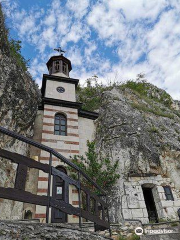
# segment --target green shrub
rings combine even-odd
[[[9,34],[9,28],[8,30],[5,26],[4,13],[3,15],[1,4],[0,5],[0,23],[1,27],[0,44],[0,49],[8,56],[10,56],[15,59],[17,65],[23,69],[25,71],[27,71],[28,65],[29,60],[26,60],[21,54],[21,41],[17,41],[11,38]]]
[[[169,113],[165,113],[161,111],[157,108],[153,107],[155,108],[150,108],[148,107],[144,104],[131,103],[131,105],[132,107],[144,112],[147,112],[152,113],[158,116],[166,117],[172,119],[174,119],[174,115]]]
[[[154,126],[153,126],[148,130],[150,131],[148,132],[159,133],[159,130]]]
[[[119,236],[119,240],[140,240],[140,237],[137,235],[135,234],[130,237],[128,237],[128,238],[121,235]]]
[[[77,156],[77,155],[72,158],[72,162],[74,163],[81,169],[95,182],[104,190],[108,190],[116,183],[120,176],[117,172],[118,170],[118,160],[114,163],[113,163],[107,158],[98,158],[98,155],[95,150],[95,141],[89,142],[90,141],[87,142],[88,150],[86,153],[86,159],[82,156]],[[82,183],[93,190],[95,190],[92,186],[92,185],[89,181]],[[71,176],[75,179],[77,178],[77,174],[70,169],[69,169],[71,172]]]
[[[17,65],[21,67],[24,71],[27,71],[28,64],[29,60],[26,60],[21,54],[21,41],[17,41],[13,39],[12,38],[9,42],[10,52],[11,56],[16,60]]]
[[[160,103],[170,108],[172,103],[172,100],[170,95],[164,91],[162,90],[163,91],[159,94],[160,96],[160,98],[159,98],[151,92],[156,91],[158,94],[160,91],[161,90],[144,80],[137,81],[129,80],[126,83],[121,85],[120,88],[123,89],[128,88],[132,90],[137,94],[138,92],[138,96],[139,96],[144,98],[145,97],[152,100]]]

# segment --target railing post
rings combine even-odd
[[[46,210],[46,223],[49,223],[49,215],[50,203],[50,199],[51,185],[51,174],[52,160],[52,153],[50,152],[49,164],[49,168],[48,181],[48,190],[47,194],[48,198],[48,204]]]
[[[82,226],[81,215],[82,217],[81,212],[81,176],[79,171],[78,170],[78,175],[79,187],[78,192],[79,206],[80,211],[79,222],[79,226],[81,229]]]
[[[112,235],[110,224],[109,212],[109,208],[107,206],[107,215],[109,226],[109,228],[110,238]],[[106,204],[108,204],[107,201],[107,195],[105,195],[106,200]]]

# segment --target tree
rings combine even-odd
[[[118,168],[118,160],[114,163],[111,162],[109,158],[98,157],[98,155],[95,150],[95,141],[90,142],[90,141],[87,142],[88,150],[86,153],[86,158],[82,156],[76,155],[72,158],[72,162],[78,166],[81,169],[95,182],[103,189],[107,191],[116,183],[120,176],[117,172]],[[88,182],[84,182],[84,186],[85,185],[94,191],[96,191],[96,190],[92,185],[92,184]],[[75,173],[72,173],[74,177],[75,179]]]
[[[19,41],[17,41],[13,39],[12,38],[9,42],[10,52],[12,57],[13,56],[15,59],[17,64],[25,71],[27,71],[28,64],[29,60],[26,60],[21,54],[21,41],[17,40]]]

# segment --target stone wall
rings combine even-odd
[[[105,240],[110,239],[110,238],[103,236],[100,235],[96,233],[87,231],[79,228],[72,225],[64,224],[49,224],[33,223],[16,221],[1,221],[0,224],[0,239],[3,240],[12,240],[16,239],[23,240],[29,240],[33,239],[40,240],[90,240]]]
[[[125,193],[122,197],[123,219],[137,219],[141,220],[143,224],[147,223],[149,222],[148,215],[144,198],[142,186],[152,188],[152,191],[157,211],[158,217],[161,221],[162,219],[167,220],[177,220],[179,219],[177,211],[180,207],[180,203],[179,190],[174,189],[174,183],[168,178],[164,178],[160,175],[156,176],[146,177],[133,177],[129,178],[129,181],[125,181],[124,184]],[[167,186],[167,185],[171,187],[172,193],[175,201],[170,200],[166,200],[165,194],[163,186]]]

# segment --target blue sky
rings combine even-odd
[[[53,49],[60,46],[66,51],[66,56],[71,60],[73,69],[70,76],[75,78],[79,78],[81,84],[84,84],[86,79],[96,74],[100,82],[106,83],[110,81],[124,81],[128,79],[136,79],[137,74],[144,73],[148,81],[166,90],[172,95],[174,99],[180,99],[180,0],[102,0],[100,1],[86,0],[1,0],[2,2],[6,16],[7,25],[10,29],[11,34],[14,38],[22,41],[22,52],[26,59],[30,59],[30,66],[29,71],[40,86],[43,73],[47,73],[46,64],[50,56],[56,54]]]

